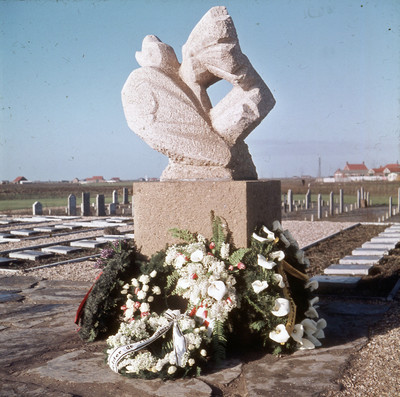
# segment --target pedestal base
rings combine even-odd
[[[138,182],[133,184],[134,225],[135,243],[144,255],[149,256],[165,248],[166,245],[179,242],[171,236],[168,229],[175,228],[186,229],[194,233],[198,232],[208,238],[212,236],[211,212],[225,220],[236,247],[248,247],[251,235],[258,226],[264,225],[270,228],[274,220],[281,220],[281,198],[280,181],[192,181]]]

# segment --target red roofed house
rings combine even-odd
[[[24,181],[28,181],[27,180],[24,176],[20,176],[16,178],[12,183],[16,184],[20,184]]]
[[[88,183],[97,183],[106,182],[106,180],[102,177],[104,176],[94,176],[90,178],[86,178],[85,181]]]
[[[346,163],[345,167],[341,170],[342,169],[338,169],[335,173],[334,176],[336,180],[341,179],[359,179],[363,177],[368,176],[369,172],[368,168],[367,167],[364,162],[361,164],[351,164],[347,162]]]

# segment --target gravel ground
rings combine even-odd
[[[335,380],[341,387],[341,391],[321,393],[319,397],[342,397],[346,396],[357,397],[376,397],[387,396],[394,397],[400,395],[400,351],[399,347],[400,333],[400,303],[398,294],[385,318],[371,332],[369,342],[352,356],[340,379]],[[289,229],[302,248],[316,241],[354,225],[354,222],[332,222],[282,221],[283,229]],[[62,279],[93,282],[98,274],[100,269],[94,268],[93,262],[82,262],[27,272],[22,274],[49,279]],[[87,237],[99,233],[93,231],[81,235]],[[36,244],[45,243],[40,240],[35,240]],[[0,249],[5,250],[6,245],[1,245]],[[73,238],[72,234],[69,238]]]

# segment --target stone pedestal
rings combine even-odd
[[[273,220],[281,220],[281,196],[280,181],[273,181],[182,181],[160,182],[138,182],[133,184],[134,214],[134,230],[136,245],[144,255],[150,256],[160,250],[165,248],[166,244],[178,243],[169,233],[169,229],[176,227],[194,232],[198,232],[209,238],[212,236],[211,210],[216,215],[226,220],[230,232],[234,243],[236,247],[247,247],[251,236],[256,227],[263,225],[271,227]]]

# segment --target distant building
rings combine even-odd
[[[73,183],[77,183],[75,184],[79,183],[80,183],[80,182],[79,178],[75,178],[70,182]]]
[[[26,181],[28,180],[23,176],[19,176],[14,180],[13,179],[12,183],[17,184],[21,184]]]
[[[121,182],[121,181],[119,177],[114,177],[112,178],[106,182],[110,183],[117,183]]]
[[[104,176],[94,176],[90,178],[87,178],[85,179],[86,183],[104,183],[107,181],[102,177]]]
[[[364,162],[361,164],[351,164],[347,162],[343,169],[339,169],[334,173],[334,177],[335,181],[355,180],[359,180],[364,178],[364,177],[368,176],[369,171],[367,167]]]
[[[373,168],[369,170],[368,175],[376,177],[380,179],[386,179],[390,181],[395,181],[399,179],[400,179],[400,165],[397,161],[397,163],[388,164],[384,166],[380,166],[379,168]]]

